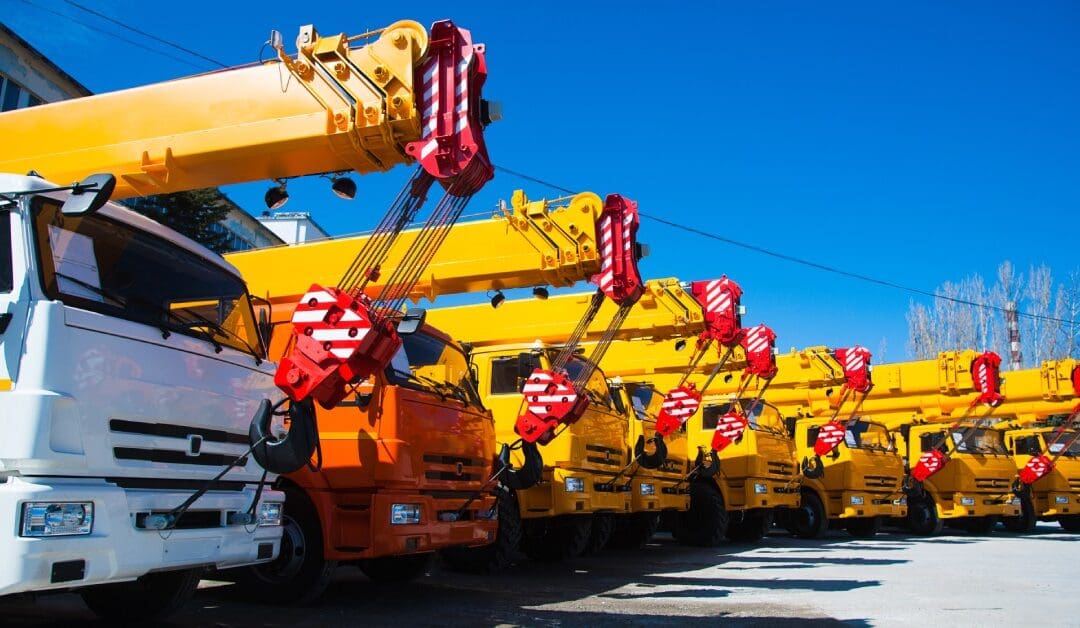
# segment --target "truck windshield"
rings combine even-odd
[[[607,408],[611,409],[612,405],[608,386],[603,373],[600,369],[585,359],[575,356],[568,361],[565,368],[568,378],[572,381],[576,381],[586,368],[591,368],[592,372],[585,386],[584,392],[588,395],[590,402],[600,404]]]
[[[1065,430],[1052,445],[1053,438],[1047,438],[1048,452],[1052,455],[1060,454],[1069,457],[1080,457],[1080,441],[1074,441],[1076,434],[1076,430]],[[1070,446],[1066,450],[1066,445]],[[1049,437],[1048,434],[1043,437]]]
[[[855,448],[887,451],[892,449],[892,441],[889,433],[884,426],[863,420],[859,420],[847,426],[845,434],[845,443],[850,448]]]
[[[100,214],[75,217],[62,215],[59,201],[38,197],[33,204],[35,239],[42,284],[48,297],[74,307],[154,326],[160,329],[200,338],[263,358],[264,354],[245,285],[241,278],[222,267],[158,236]]]
[[[748,425],[752,430],[773,433],[778,435],[787,436],[781,415],[776,407],[759,400],[755,403],[754,399],[743,398],[738,400],[742,413],[747,419]],[[706,405],[703,410],[703,429],[715,429],[720,416],[729,412],[734,408],[734,402],[730,402]]]
[[[425,390],[457,398],[466,404],[480,406],[481,402],[473,384],[465,355],[457,346],[422,331],[402,336],[403,345],[393,357],[385,372],[389,382],[394,385]]]
[[[952,432],[952,438],[957,451],[963,453],[975,453],[1001,455],[1007,455],[1008,451],[1005,446],[1001,432],[997,430],[982,428],[961,428]]]
[[[626,383],[625,386],[633,407],[636,418],[640,420],[654,420],[660,414],[664,396],[651,386],[642,384],[632,383]]]

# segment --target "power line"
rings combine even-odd
[[[37,4],[29,0],[20,0],[20,1],[37,9],[65,19],[85,27],[93,31],[116,39],[146,51],[160,55],[198,70],[203,70],[203,67],[163,51],[152,48],[112,32],[104,30],[99,30],[96,25],[87,23],[74,17]]]
[[[89,8],[71,0],[65,0],[66,3],[83,11],[108,21],[130,31],[151,39],[216,65],[222,68],[227,68],[231,66],[173,42],[136,28],[93,9]]]
[[[686,232],[779,259],[834,274],[910,293],[960,304],[1004,313],[1009,312],[1006,308],[992,304],[982,303],[940,294],[851,271],[790,255],[709,232],[639,211],[639,216]],[[569,194],[574,194],[578,192],[556,184],[496,165],[496,169],[516,177],[536,183]],[[1016,311],[1017,315],[1032,319],[1074,326],[1077,322],[1060,318],[1021,311]]]

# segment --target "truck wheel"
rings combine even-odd
[[[985,536],[991,534],[996,526],[999,520],[997,516],[983,516],[981,517],[971,517],[966,520],[963,527],[967,532],[973,535]]]
[[[771,513],[744,513],[741,522],[730,521],[727,531],[727,537],[730,541],[744,543],[754,543],[762,539],[768,532],[772,525]]]
[[[801,493],[800,506],[793,516],[793,526],[795,535],[800,538],[809,539],[819,539],[824,536],[829,524],[823,503],[815,491],[805,490]]]
[[[307,604],[318,598],[326,589],[338,562],[324,559],[322,531],[317,512],[307,495],[300,488],[288,487],[284,490],[286,497],[283,515],[283,533],[279,557],[272,561],[237,570],[236,579],[238,585],[248,598],[280,604]]]
[[[912,533],[922,536],[935,536],[940,534],[944,527],[943,522],[938,516],[936,506],[932,498],[928,494],[914,499],[909,499],[907,522],[908,527]]]
[[[845,524],[846,529],[854,538],[872,538],[881,530],[881,519],[878,517],[863,517],[850,519]]]
[[[590,536],[584,554],[591,554],[599,552],[606,548],[609,543],[613,533],[615,525],[615,519],[613,513],[597,513],[593,515],[591,527]]]
[[[614,549],[639,549],[646,545],[658,528],[660,523],[660,514],[636,513],[634,514],[617,516],[612,537],[608,543],[608,547]]]
[[[553,518],[547,522],[547,527],[544,533],[536,536],[526,535],[523,539],[523,548],[530,559],[541,561],[554,561],[581,556],[587,547],[592,527],[592,518],[585,515],[569,515]]]
[[[1080,515],[1063,515],[1058,518],[1059,524],[1064,531],[1072,533],[1080,533]]]
[[[360,569],[368,578],[377,583],[399,583],[408,582],[422,575],[428,567],[431,561],[432,553],[392,556],[387,556],[360,560],[357,564]]]
[[[1021,496],[1021,515],[1016,517],[1003,517],[1001,520],[1007,530],[1011,532],[1024,533],[1029,533],[1034,532],[1037,522],[1037,517],[1030,496],[1025,494]]]
[[[132,582],[101,585],[86,588],[80,591],[85,604],[99,617],[118,622],[139,622],[162,618],[177,611],[192,598],[200,579],[201,570],[197,569],[182,570],[147,574]]]
[[[711,547],[719,545],[726,536],[729,523],[729,516],[725,507],[722,494],[711,480],[709,481],[694,481],[690,488],[690,509],[680,513],[675,521],[673,535],[680,544],[702,547]]]
[[[497,499],[496,505],[497,509],[498,527],[494,543],[479,547],[453,547],[444,549],[439,552],[441,558],[452,570],[473,573],[492,573],[508,568],[518,557],[522,542],[523,526],[516,494],[500,486],[495,492]]]

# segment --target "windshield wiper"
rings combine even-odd
[[[210,319],[189,308],[182,308],[180,311],[184,312],[194,318],[199,322],[209,327],[212,332],[225,337],[231,337],[241,342],[244,346],[255,359],[257,364],[261,364],[262,359],[258,354],[258,350],[251,346],[246,339],[235,332],[225,328],[217,322]],[[220,353],[221,349],[221,345],[213,338],[213,334],[210,334],[209,340],[215,344],[216,351]],[[180,316],[169,310],[177,319],[184,320]],[[185,323],[190,323],[190,321],[185,321]]]
[[[53,271],[55,276],[72,282],[79,286],[88,290],[104,298],[115,302],[115,305],[125,309],[129,307],[129,303],[133,300],[137,302],[142,306],[148,307],[158,313],[172,314],[166,309],[144,301],[121,296],[106,290],[98,286],[72,276],[57,271]],[[168,338],[171,333],[170,329],[164,322],[159,320],[156,325],[162,333],[163,338]]]

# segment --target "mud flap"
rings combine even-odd
[[[249,441],[253,448],[252,453],[258,463],[267,471],[277,474],[286,474],[298,470],[306,465],[311,466],[311,458],[319,447],[319,437],[314,406],[310,399],[301,402],[291,401],[287,410],[279,410],[284,401],[272,407],[269,400],[264,399],[259,406],[249,428]],[[274,415],[281,416],[287,414],[289,418],[290,424],[288,433],[279,438],[270,433],[270,424]],[[317,470],[321,465],[321,455],[313,469]]]
[[[643,434],[639,436],[634,448],[634,455],[640,466],[647,469],[656,469],[666,461],[668,452],[666,444],[661,435],[658,433],[648,440],[654,443],[655,449],[652,454],[646,454],[645,451],[646,440]]]
[[[501,474],[500,481],[504,486],[515,491],[527,489],[537,484],[541,479],[543,467],[543,460],[536,444],[526,441],[522,441],[522,450],[525,459],[523,465],[517,469],[512,468],[510,461],[510,446],[504,443],[498,456],[498,463],[503,470]]]

